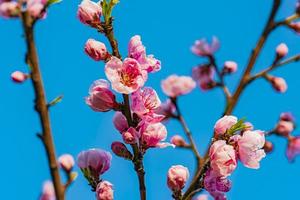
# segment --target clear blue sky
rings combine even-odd
[[[226,80],[230,88],[234,88],[245,65],[251,49],[254,45],[263,27],[271,6],[271,0],[232,0],[228,1],[218,0],[160,1],[123,0],[114,11],[116,32],[122,54],[126,55],[128,39],[133,35],[140,34],[149,52],[155,54],[162,62],[162,71],[151,76],[146,85],[156,87],[162,99],[166,99],[160,90],[160,81],[170,74],[175,73],[183,75],[189,75],[193,66],[202,61],[191,54],[190,47],[194,40],[203,37],[218,36],[221,42],[221,48],[217,55],[217,60],[220,65],[226,60],[235,60],[239,65],[239,72]],[[99,147],[110,151],[111,141],[120,140],[120,136],[113,128],[111,120],[113,113],[94,113],[83,101],[93,80],[104,77],[103,64],[92,60],[84,54],[83,47],[86,40],[92,38],[107,42],[104,38],[91,29],[81,24],[76,17],[78,1],[65,0],[64,2],[50,9],[47,20],[37,24],[36,31],[40,61],[49,100],[60,94],[64,95],[63,102],[51,109],[52,126],[58,154],[69,152],[75,156],[82,150],[93,147]],[[1,181],[1,199],[15,200],[20,199],[36,199],[39,194],[42,182],[50,177],[43,147],[35,135],[40,129],[37,116],[33,111],[33,94],[30,82],[20,85],[10,82],[10,73],[15,70],[27,71],[24,61],[25,48],[20,22],[16,20],[9,21],[0,19],[0,42],[1,46],[0,79],[0,117]],[[240,165],[231,178],[234,187],[228,194],[230,200],[238,200],[293,199],[298,194],[300,174],[300,160],[290,165],[284,155],[287,142],[281,138],[271,137],[275,144],[275,152],[263,159],[260,170],[251,170]],[[288,92],[282,95],[275,93],[265,81],[258,81],[248,88],[242,97],[234,113],[239,117],[247,117],[257,128],[267,130],[273,127],[281,111],[291,111],[300,119],[300,103],[299,87],[300,62],[282,68],[273,73],[287,79],[289,86]],[[208,142],[214,123],[223,111],[224,101],[221,91],[203,92],[196,88],[190,95],[180,98],[180,105],[190,127],[194,134],[199,147],[202,153]],[[149,200],[158,199],[171,199],[166,184],[166,172],[171,165],[183,164],[193,171],[194,161],[190,152],[168,148],[161,150],[157,149],[151,150],[145,155],[146,179]],[[124,199],[138,200],[138,190],[137,179],[130,163],[114,156],[111,169],[102,177],[114,183],[116,200]],[[281,42],[286,42],[290,49],[289,56],[300,52],[300,37],[288,30],[281,28],[271,36],[256,66],[256,71],[265,67],[272,61],[275,47]],[[68,192],[68,199],[74,200],[93,199],[93,195],[81,174]],[[288,0],[280,9],[279,18],[293,13],[296,0]],[[181,128],[175,121],[168,124],[169,138],[174,134],[183,133]]]

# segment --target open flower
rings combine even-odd
[[[195,67],[192,70],[192,75],[194,80],[198,83],[200,88],[203,90],[208,90],[213,88],[216,84],[214,80],[213,80],[215,72],[214,68],[210,65],[203,65]]]
[[[161,123],[153,123],[143,122],[139,131],[140,131],[141,141],[145,149],[152,147],[162,147],[160,146],[164,143],[160,143],[165,140],[167,136],[167,130],[165,126]]]
[[[102,181],[97,185],[96,192],[96,196],[97,200],[112,200],[114,199],[113,194],[113,186],[110,182],[106,181]]]
[[[160,70],[161,68],[161,62],[155,58],[154,57],[153,55],[148,55],[146,54],[146,50],[143,44],[142,45],[141,37],[138,35],[134,35],[130,40],[128,46],[128,57],[135,59],[138,61],[142,68],[148,72],[156,72]]]
[[[215,37],[212,38],[212,43],[210,44],[205,40],[207,39],[196,40],[194,45],[193,45],[191,49],[194,54],[200,56],[210,56],[214,54],[220,47],[220,44],[217,38]]]
[[[161,102],[155,90],[149,87],[144,87],[146,88],[140,89],[138,90],[131,95],[132,105],[132,111],[140,116],[147,115],[145,114],[153,113],[155,109],[156,109],[160,106]]]
[[[172,166],[169,170],[167,176],[167,183],[169,188],[173,191],[179,191],[183,189],[189,177],[189,170],[185,167],[181,165],[175,165],[177,166]]]
[[[300,137],[291,137],[288,142],[288,145],[286,153],[287,157],[290,162],[294,161],[295,157],[300,154]]]
[[[17,17],[20,15],[18,15],[20,11],[20,7],[18,3],[14,1],[9,1],[5,2],[0,2],[0,16],[4,18],[10,18]]]
[[[167,96],[175,98],[176,97],[182,95],[187,94],[193,90],[195,88],[196,84],[191,77],[187,76],[183,76],[171,75],[169,77],[161,82],[161,86],[163,90],[163,91]]]
[[[229,145],[227,145],[225,140],[218,140],[211,145],[209,152],[210,160],[210,164],[211,168],[215,174],[219,176],[226,177],[230,175],[235,169],[237,165],[236,154],[235,150],[234,150],[233,146]]]
[[[239,158],[244,165],[249,168],[256,169],[260,167],[259,161],[260,163],[261,159],[265,157],[265,153],[263,148],[265,143],[265,137],[263,132],[258,130],[254,131],[245,131],[240,139],[239,138],[238,145],[238,152]]]
[[[136,91],[143,86],[147,79],[147,72],[141,68],[140,64],[134,59],[130,58],[126,58],[123,63],[120,59],[116,57],[112,57],[106,64],[105,68],[105,72],[107,77],[110,81],[114,90],[120,93],[127,94],[129,94]]]

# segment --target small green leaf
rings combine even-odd
[[[53,106],[62,101],[63,97],[63,95],[61,95],[59,96],[54,99],[49,103],[48,102],[48,107],[49,107]]]
[[[77,176],[78,178],[78,173],[76,172],[71,172],[70,177],[71,181],[74,182],[72,181],[76,180]]]
[[[62,2],[62,0],[48,0],[47,5],[48,6]]]
[[[114,5],[116,5],[121,1],[117,0],[111,0],[111,3]]]
[[[232,135],[236,132],[244,129],[246,126],[244,123],[245,121],[244,117],[243,119],[241,119],[229,129],[228,129],[226,134],[231,135]]]

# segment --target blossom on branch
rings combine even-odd
[[[161,82],[161,86],[163,90],[164,93],[168,96],[174,98],[178,96],[187,94],[189,93],[195,88],[196,84],[191,77],[187,76],[183,76],[171,75]]]

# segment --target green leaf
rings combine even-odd
[[[76,172],[71,172],[70,177],[70,178],[72,182],[78,177],[78,173]]]
[[[53,106],[62,101],[63,97],[63,95],[61,95],[59,96],[54,99],[49,103],[48,102],[48,107],[49,107]]]
[[[62,2],[62,0],[48,0],[47,5],[48,6]]]
[[[245,123],[244,125],[245,119],[243,118],[241,119],[229,129],[228,129],[226,134],[231,135],[232,135],[236,132],[242,130],[246,127]]]
[[[116,5],[121,1],[117,0],[111,0],[111,3],[114,5]]]

